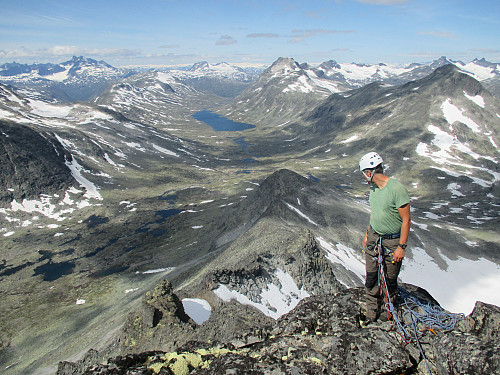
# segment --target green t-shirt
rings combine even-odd
[[[402,224],[402,220],[398,212],[398,208],[410,202],[408,191],[400,182],[392,178],[390,178],[385,186],[381,189],[374,184],[372,184],[370,191],[369,200],[371,211],[370,224],[374,231],[380,234],[391,234],[400,232]]]

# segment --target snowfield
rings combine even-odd
[[[64,118],[68,116],[70,112],[73,108],[73,106],[67,106],[51,104],[44,102],[40,101],[30,100],[29,105],[32,109],[32,113],[43,117],[47,117]]]
[[[413,259],[405,259],[400,277],[404,282],[411,283],[423,287],[440,303],[442,307],[451,312],[459,312],[467,315],[471,313],[476,301],[480,301],[500,306],[500,295],[497,287],[500,282],[500,266],[486,259],[472,260],[461,258],[457,260],[451,260],[438,251],[438,255],[446,261],[447,269],[441,269],[427,253],[424,249],[416,247],[412,249]]]
[[[293,310],[302,299],[310,296],[310,294],[302,288],[300,290],[291,275],[277,268],[275,275],[278,279],[280,286],[270,283],[261,291],[260,295],[261,299],[257,302],[251,300],[243,294],[237,291],[228,289],[225,285],[221,284],[214,292],[218,297],[227,302],[233,299],[242,304],[254,306],[267,316],[277,319],[283,315]]]

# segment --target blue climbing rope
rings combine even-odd
[[[397,330],[402,339],[405,346],[410,343],[415,343],[418,347],[426,365],[428,373],[432,375],[428,362],[420,342],[420,340],[429,330],[436,334],[435,330],[449,331],[453,329],[457,323],[465,318],[464,314],[449,313],[439,306],[421,301],[402,287],[398,287],[399,297],[399,302],[398,306],[402,312],[402,322],[398,317],[395,307],[390,298],[389,292],[385,276],[384,262],[385,250],[382,244],[382,237],[379,238],[376,244],[378,253],[379,285],[383,288],[386,301],[385,306],[388,316],[393,324],[393,328]]]

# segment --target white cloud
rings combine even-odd
[[[320,29],[316,29],[298,30],[296,29],[291,32],[295,34],[292,36],[289,42],[294,43],[302,42],[306,38],[313,37],[317,35],[342,34],[346,34],[355,33],[355,30],[342,30]]]
[[[279,36],[278,34],[270,33],[253,33],[247,35],[247,38],[279,38]]]
[[[238,42],[231,37],[232,36],[226,35],[222,35],[216,43],[216,45],[229,45],[237,43]]]
[[[418,33],[420,35],[428,35],[443,38],[450,38],[454,36],[454,34],[449,32],[445,32],[427,31],[423,31]]]

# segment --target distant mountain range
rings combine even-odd
[[[91,58],[79,57],[74,56],[71,60],[58,64],[49,63],[41,64],[31,64],[7,63],[0,66],[0,76],[13,80],[28,81],[47,80],[59,82],[71,80],[85,75],[97,78],[104,75],[108,76],[113,75],[119,76],[123,71],[115,68],[103,61],[97,61]]]
[[[15,63],[8,63],[0,66],[0,81],[16,87],[29,90],[25,93],[30,97],[53,101],[79,101],[86,100],[103,90],[109,82],[124,78],[133,73],[129,70],[115,68],[103,61],[98,61],[88,58],[75,56],[71,60],[58,64],[35,64],[31,65]]]
[[[390,65],[381,63],[377,64],[338,63],[332,60],[323,63],[316,67],[311,67],[307,64],[301,64],[300,67],[319,78],[329,79],[343,84],[351,88],[359,87],[374,82],[381,82],[393,85],[399,85],[415,79],[422,78],[432,73],[435,69],[448,64],[452,64],[456,66],[461,70],[471,75],[476,79],[480,81],[485,81],[492,80],[500,76],[500,64],[487,62],[484,58],[480,60],[475,59],[471,62],[466,64],[460,61],[452,61],[443,56],[440,58],[430,63],[425,64],[413,63],[408,65],[400,66]]]
[[[294,62],[294,66],[288,71],[297,73],[296,69],[300,69],[302,78],[296,83],[289,82],[289,90],[309,91],[315,86],[321,91],[333,93],[354,89],[373,82],[381,82],[392,85],[399,85],[409,81],[425,77],[438,67],[451,63],[480,81],[495,95],[500,95],[500,64],[476,59],[469,63],[450,60],[444,56],[428,64],[414,63],[402,66],[383,64],[340,63],[331,60],[315,65]],[[60,101],[87,100],[100,94],[109,84],[134,74],[141,74],[138,70],[116,68],[104,62],[80,56],[62,63],[27,64],[7,63],[0,66],[0,82],[21,88],[34,90],[25,94],[41,98]],[[214,64],[203,61],[184,68],[158,70],[164,71],[199,90],[211,92],[222,97],[234,97],[247,88],[249,84],[258,79],[264,68],[260,67],[251,67],[243,68],[223,62]]]

